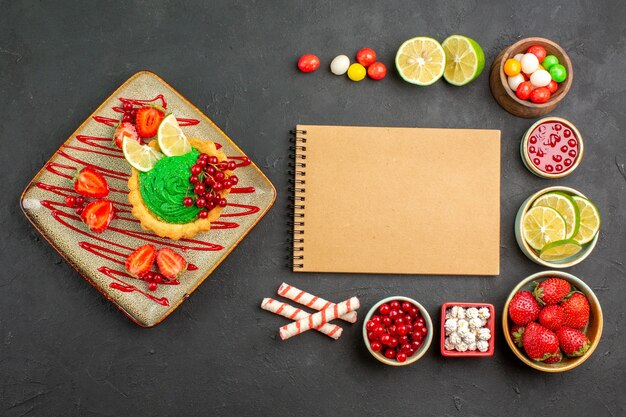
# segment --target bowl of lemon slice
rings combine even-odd
[[[524,254],[535,263],[548,267],[559,268],[565,268],[578,264],[588,257],[595,247],[598,240],[601,222],[599,210],[585,195],[572,188],[560,186],[544,188],[526,199],[519,209],[515,221],[515,232],[517,243]]]

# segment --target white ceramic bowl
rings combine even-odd
[[[376,359],[385,364],[393,366],[404,366],[409,365],[417,361],[426,353],[429,348],[433,338],[433,327],[431,317],[425,308],[415,300],[404,296],[392,296],[379,301],[370,309],[365,317],[363,324],[363,337],[365,345],[369,351]],[[376,352],[371,349],[367,333],[366,324],[375,313],[377,312],[380,305],[393,301],[393,300],[406,301],[416,306],[419,310],[426,323],[428,333],[421,346],[418,351],[404,362],[399,362],[394,359],[388,359],[380,352]]]
[[[572,195],[576,195],[585,198],[587,196],[572,188],[561,186],[554,186],[545,188],[533,194],[524,201],[518,210],[515,222],[515,234],[517,243],[524,254],[531,260],[537,264],[553,268],[568,268],[581,262],[589,256],[595,247],[598,239],[600,230],[591,241],[583,245],[582,250],[573,256],[560,261],[550,262],[541,259],[535,250],[529,246],[523,236],[522,229],[522,221],[524,216],[531,206],[534,201],[540,196],[548,192],[559,191]]]

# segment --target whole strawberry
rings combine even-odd
[[[549,278],[539,283],[535,283],[536,286],[534,291],[534,295],[538,302],[543,305],[551,305],[556,304],[563,300],[568,295],[571,290],[571,287],[568,281],[560,278]]]
[[[514,295],[509,305],[509,315],[514,323],[522,326],[537,320],[541,307],[530,291],[521,291]]]
[[[573,292],[570,297],[560,303],[564,311],[564,319],[563,326],[570,327],[576,329],[582,329],[588,324],[590,313],[590,307],[587,299],[581,292]]]
[[[544,360],[543,362],[547,364],[554,364],[558,363],[562,360],[563,356],[561,350],[559,349],[556,354],[553,355]]]
[[[540,311],[539,316],[539,323],[550,330],[555,331],[562,327],[564,320],[565,316],[563,308],[559,305],[550,305],[545,307]]]
[[[511,336],[514,342],[518,347],[522,347],[523,346],[522,339],[525,328],[524,326],[518,325],[514,325],[510,330]]]
[[[531,359],[538,361],[543,361],[556,354],[559,348],[559,342],[555,333],[535,322],[531,322],[526,327],[523,336],[523,346],[526,353]]]
[[[556,334],[561,348],[566,355],[571,356],[581,356],[585,354],[589,348],[590,342],[586,335],[579,330],[566,327],[561,327]]]

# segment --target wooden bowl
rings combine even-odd
[[[566,95],[571,87],[573,79],[573,70],[570,58],[560,46],[553,42],[547,39],[535,37],[522,39],[504,50],[496,57],[491,66],[489,83],[492,95],[501,107],[515,116],[527,118],[533,118],[542,116],[554,110],[561,101]],[[539,45],[545,48],[548,55],[553,55],[557,57],[560,64],[564,65],[567,71],[567,77],[565,81],[559,84],[559,88],[546,103],[533,103],[527,100],[520,100],[516,95],[514,91],[509,87],[506,74],[504,72],[504,65],[507,59],[514,57],[517,53],[525,53],[528,48],[534,45]]]
[[[568,273],[554,270],[548,270],[531,275],[523,280],[512,290],[507,299],[502,312],[502,323],[505,339],[507,343],[516,356],[524,363],[533,368],[543,372],[555,373],[568,371],[580,365],[590,357],[598,345],[601,337],[603,326],[603,315],[599,301],[589,286],[588,286],[580,279]],[[568,357],[564,355],[563,360],[556,364],[547,364],[530,359],[522,349],[515,344],[510,334],[509,325],[512,325],[508,313],[509,305],[511,300],[516,293],[523,290],[528,290],[533,291],[531,285],[533,281],[541,281],[550,277],[557,277],[567,280],[570,284],[587,297],[590,305],[590,319],[588,325],[583,331],[590,341],[590,345],[589,349],[583,356],[577,357]]]

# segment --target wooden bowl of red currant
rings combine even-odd
[[[427,352],[432,340],[433,328],[431,319],[425,308],[416,301],[410,298],[401,296],[392,296],[384,299],[375,304],[366,315],[363,330],[363,336],[366,347],[373,356],[382,363],[393,366],[404,366],[416,362]]]
[[[555,43],[547,39],[535,37],[523,39],[505,49],[492,62],[489,82],[492,95],[501,107],[515,116],[527,118],[533,118],[542,116],[553,111],[569,92],[573,81],[573,69],[571,61],[565,50]]]

